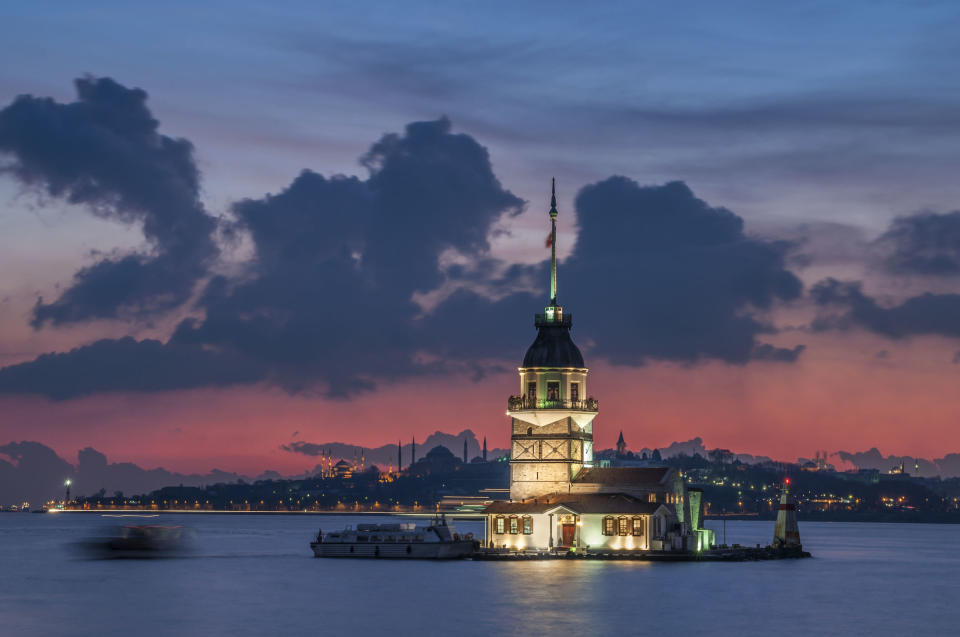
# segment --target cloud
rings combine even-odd
[[[199,202],[199,176],[190,142],[159,134],[158,123],[146,106],[147,95],[142,89],[129,89],[110,78],[85,77],[75,81],[77,100],[62,104],[51,99],[22,94],[0,111],[0,150],[11,157],[0,169],[26,186],[70,203],[81,205],[98,217],[129,224],[140,223],[149,248],[145,251],[107,256],[75,273],[71,286],[56,300],[46,304],[41,298],[34,309],[32,324],[36,327],[97,319],[149,314],[174,308],[186,300],[218,251],[212,237],[216,224]]]
[[[289,452],[301,454],[313,457],[321,455],[325,450],[324,446],[319,444],[302,441],[296,441],[289,444],[281,445],[281,449]]]
[[[888,230],[873,243],[882,254],[882,264],[887,271],[893,274],[948,276],[960,274],[960,210],[942,214],[925,211],[910,215],[897,217],[891,224]]]
[[[853,281],[840,281],[828,278],[816,284],[810,291],[811,297],[822,308],[839,308],[841,312],[834,314],[822,314],[813,321],[813,328],[819,331],[857,327],[894,339],[918,335],[938,335],[950,337],[960,337],[960,295],[926,293],[909,298],[897,305],[886,307],[879,305],[876,300],[863,292],[862,283]]]
[[[234,208],[239,224],[250,232],[257,250],[251,280],[236,284],[221,278],[211,282],[201,302],[207,318],[182,322],[172,342],[229,347],[262,365],[273,381],[292,391],[309,390],[320,382],[329,396],[346,396],[373,388],[377,380],[440,371],[440,364],[416,359],[417,352],[431,344],[418,333],[415,321],[421,310],[413,301],[414,293],[432,290],[444,281],[438,259],[448,249],[479,259],[489,248],[487,239],[496,220],[520,212],[523,202],[500,185],[492,170],[487,150],[467,135],[452,133],[448,119],[408,124],[403,134],[386,134],[361,158],[370,178],[325,177],[306,170],[287,189],[277,195],[239,202]]]
[[[759,316],[776,302],[797,299],[803,288],[798,278],[786,268],[785,261],[791,244],[754,239],[744,234],[742,219],[727,209],[712,207],[694,195],[686,183],[673,182],[660,186],[642,186],[624,177],[613,177],[582,189],[576,198],[577,220],[580,230],[574,251],[561,270],[559,292],[561,300],[568,300],[572,312],[588,310],[590,336],[596,341],[591,353],[621,364],[641,364],[648,358],[693,362],[710,358],[732,363],[744,363],[754,357],[785,360],[796,357],[757,343],[758,337],[776,330]]]
[[[206,349],[200,346],[175,343],[165,344],[155,340],[137,341],[129,336],[118,340],[105,339],[62,353],[43,354],[32,361],[0,368],[0,394],[37,393],[59,400],[108,391],[159,391],[183,389],[201,386],[221,386],[258,381],[263,378],[261,370],[233,354]]]
[[[375,388],[377,383],[426,374],[457,374],[477,380],[520,358],[527,343],[519,330],[545,302],[549,264],[509,265],[490,258],[488,239],[497,223],[521,211],[524,202],[503,188],[493,172],[487,150],[470,136],[453,133],[447,119],[408,124],[403,133],[383,135],[360,160],[370,173],[366,179],[302,172],[282,192],[235,203],[233,231],[249,233],[256,252],[240,278],[214,277],[197,300],[203,318],[183,319],[166,344],[156,341],[108,340],[0,370],[0,392],[37,392],[59,399],[100,391],[152,391],[264,381],[294,392],[319,392],[329,397],[347,397]],[[709,206],[681,182],[646,187],[621,176],[583,187],[566,222],[580,226],[576,247],[560,270],[560,300],[583,319],[581,344],[592,358],[625,365],[644,365],[650,358],[693,363],[710,358],[740,365],[751,360],[794,362],[804,347],[779,348],[759,340],[777,330],[763,316],[775,303],[798,298],[802,284],[784,265],[792,243],[759,240],[744,234],[742,219],[728,210]],[[450,286],[426,312],[414,298]]]

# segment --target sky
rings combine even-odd
[[[505,448],[509,433],[504,401],[517,390],[516,368],[535,334],[531,317],[547,303],[549,182],[557,177],[559,210],[559,296],[590,370],[589,391],[600,400],[596,445],[611,447],[620,431],[635,449],[701,436],[706,445],[788,460],[824,449],[938,457],[960,450],[955,384],[960,376],[960,135],[957,33],[960,11],[953,3],[682,3],[482,3],[171,3],[153,6],[92,2],[4,5],[0,13],[0,212],[0,442],[37,440],[72,462],[89,445],[113,459],[178,471],[303,472],[316,460],[282,449],[292,441],[342,441],[373,446],[467,428]]]

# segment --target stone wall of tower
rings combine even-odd
[[[584,453],[592,444],[592,428],[589,424],[581,429],[572,418],[567,417],[545,425],[537,427],[516,418],[512,419],[511,454],[511,499],[515,500],[562,492],[569,492],[572,479],[584,465]]]

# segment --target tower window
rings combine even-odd
[[[547,401],[558,401],[560,398],[560,382],[548,382],[547,387]]]
[[[579,402],[579,383],[570,383],[570,400],[574,402]]]
[[[534,382],[528,382],[528,400],[535,403],[537,396],[537,384],[534,380]]]

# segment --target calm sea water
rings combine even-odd
[[[314,559],[307,545],[319,526],[329,530],[372,519],[346,516],[164,515],[158,521],[186,525],[196,532],[197,553],[191,558],[150,561],[96,561],[80,559],[68,544],[123,521],[92,514],[0,514],[0,636],[166,635],[500,635],[551,634],[584,635],[672,634],[683,635],[944,635],[960,633],[960,527],[932,525],[801,523],[801,537],[815,559],[749,563],[536,562],[500,563],[463,561],[448,563]],[[770,541],[772,522],[727,522],[728,541],[749,544]],[[481,532],[479,523],[457,522],[459,529]]]

